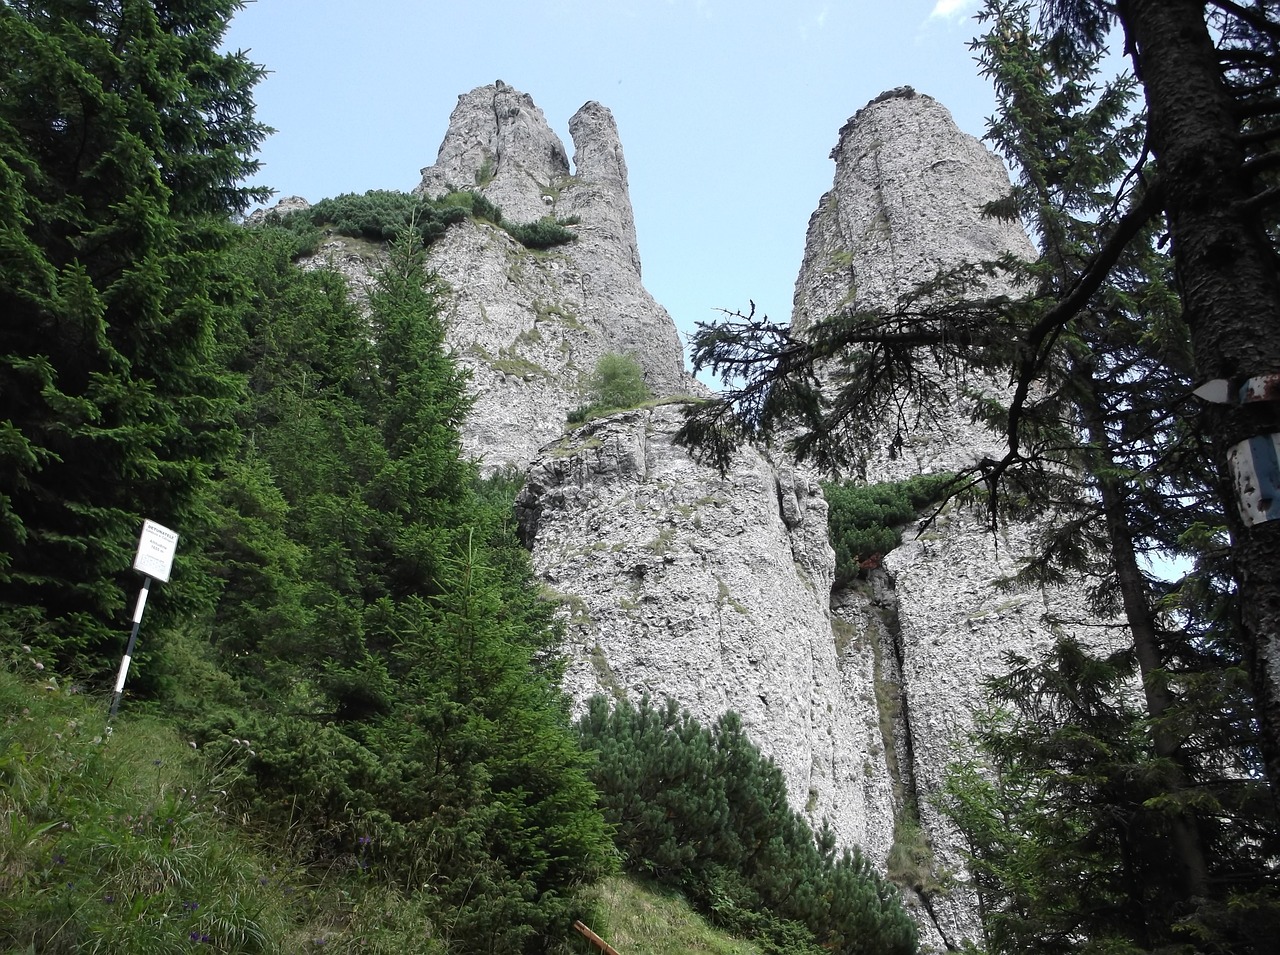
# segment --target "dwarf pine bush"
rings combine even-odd
[[[858,575],[861,563],[891,550],[901,542],[903,526],[913,520],[922,508],[938,500],[954,482],[954,476],[948,473],[916,476],[902,481],[867,484],[856,482],[823,482],[823,489],[829,505],[828,520],[830,538],[836,553],[836,575],[838,580],[848,580]]]
[[[597,362],[593,372],[586,380],[585,387],[588,402],[570,411],[566,423],[575,424],[608,412],[636,407],[651,399],[653,395],[645,381],[643,368],[637,359],[630,355],[615,353],[605,353]]]
[[[342,235],[377,242],[392,241],[412,231],[426,247],[442,238],[450,225],[469,218],[487,221],[502,228],[526,248],[541,250],[576,240],[576,234],[567,227],[578,220],[546,217],[530,223],[516,224],[504,219],[500,207],[480,193],[470,190],[455,190],[435,199],[392,190],[369,190],[362,194],[348,193],[321,200],[307,208],[268,219],[270,224],[283,226],[298,237],[298,254],[309,254],[317,248],[326,230]]]
[[[623,700],[615,705],[597,695],[577,726],[583,747],[597,755],[592,775],[626,869],[679,887],[714,922],[762,940],[770,952],[809,955],[823,950],[861,955],[910,955],[916,948],[916,926],[902,908],[896,888],[880,877],[855,848],[837,854],[834,837],[826,828],[816,834],[789,805],[782,772],[749,741],[737,714],[727,713],[706,729],[670,699],[656,707],[645,697],[637,706]]]

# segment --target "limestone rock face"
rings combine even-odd
[[[958,873],[961,881],[952,891],[923,898],[925,937],[949,947],[967,938],[979,940],[976,901],[965,887],[960,842],[933,806],[948,765],[972,725],[984,677],[1004,671],[1003,655],[1010,650],[1033,657],[1057,637],[1045,620],[1089,621],[1080,586],[1053,590],[1006,590],[998,585],[1034,550],[1035,525],[1003,523],[993,535],[984,514],[951,507],[924,533],[907,532],[905,543],[887,555],[870,588],[833,594],[835,617],[857,626],[878,622],[880,640],[856,642],[840,662],[850,680],[872,668],[880,702],[892,701],[887,717],[895,724],[889,761],[876,770],[891,776],[899,811],[917,812],[939,869]],[[793,327],[802,332],[811,322],[849,307],[892,306],[899,296],[944,269],[1009,253],[1026,258],[1034,253],[1024,233],[1011,224],[982,216],[983,205],[1007,194],[1010,185],[1004,166],[975,139],[959,131],[942,105],[905,87],[882,96],[857,113],[840,132],[833,185],[810,220],[804,261],[796,287]],[[956,470],[1003,451],[1002,438],[971,422],[958,379],[953,399],[941,407],[906,410],[910,426],[897,447],[898,423],[885,420],[879,439],[864,449],[867,482],[895,481],[920,473]],[[971,378],[965,384],[999,396],[1005,383]],[[1086,626],[1075,635],[1087,641],[1091,632]]]
[[[530,97],[500,82],[464,94],[453,112],[436,164],[423,170],[418,192],[435,197],[453,188],[476,189],[500,206],[506,220],[523,224],[548,216],[571,221],[578,240],[543,251],[527,250],[499,228],[477,220],[456,225],[430,249],[429,264],[449,285],[448,339],[460,359],[472,372],[475,404],[464,430],[464,446],[490,467],[528,464],[542,445],[559,437],[567,411],[583,403],[581,384],[604,353],[628,353],[643,365],[648,386],[659,396],[699,393],[703,390],[684,370],[682,346],[670,317],[643,288],[626,167],[615,121],[605,106],[589,101],[568,124],[574,145],[574,167],[570,167],[564,147]]]
[[[991,259],[1007,252],[1028,259],[1035,252],[1019,225],[981,215],[985,204],[1007,196],[1011,186],[1004,165],[976,139],[958,129],[946,108],[932,98],[905,87],[883,94],[856,113],[843,127],[830,157],[837,163],[833,183],[810,218],[801,270],[796,285],[791,327],[802,333],[811,323],[851,307],[887,305],[944,269]],[[972,421],[957,380],[955,399],[948,408],[908,409],[902,446],[888,449],[898,433],[896,422],[884,421],[880,443],[862,449],[867,458],[867,478],[873,481],[896,480],[920,473],[960,469],[988,455],[999,456],[1000,438]],[[979,382],[984,391],[1001,391],[999,383]]]
[[[893,802],[869,663],[840,666],[840,658],[860,636],[833,640],[829,604],[834,558],[827,539],[825,499],[811,477],[748,448],[741,452],[725,476],[692,460],[671,438],[682,419],[676,406],[620,413],[591,422],[547,449],[531,469],[516,510],[538,574],[561,599],[569,626],[565,687],[580,707],[594,692],[631,698],[672,696],[707,724],[730,708],[739,713],[752,740],[783,769],[793,807],[806,812],[816,826],[827,818],[844,844],[860,842],[882,859],[893,834]]]

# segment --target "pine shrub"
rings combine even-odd
[[[837,854],[832,834],[826,829],[815,835],[801,816],[790,808],[781,771],[748,740],[736,713],[727,713],[706,729],[670,699],[656,707],[645,697],[637,706],[623,700],[612,707],[600,696],[593,698],[578,725],[582,745],[596,755],[592,776],[626,868],[681,888],[708,917],[732,929],[752,934],[770,951],[799,955],[821,949],[845,953],[913,953],[916,945],[915,925],[903,910],[895,888],[878,876],[856,849]]]
[[[362,194],[348,193],[320,200],[308,208],[269,218],[267,224],[283,226],[298,238],[298,254],[309,254],[317,249],[325,229],[341,235],[377,242],[393,241],[412,230],[426,247],[442,238],[450,225],[468,218],[484,220],[501,227],[527,248],[541,250],[576,240],[576,234],[565,227],[577,220],[548,217],[526,224],[513,224],[504,219],[500,207],[480,193],[469,190],[454,190],[436,199],[432,199],[394,190],[369,190]]]
[[[825,482],[823,486],[829,507],[828,521],[831,540],[836,553],[836,575],[838,580],[850,580],[858,574],[863,563],[890,551],[901,542],[902,527],[916,517],[922,508],[941,499],[953,482],[953,474],[919,475],[903,481],[868,484],[853,482]]]
[[[636,407],[651,399],[653,395],[644,379],[643,366],[633,356],[616,353],[605,353],[597,362],[593,372],[586,382],[587,403],[571,410],[566,417],[567,424],[576,424],[598,415]]]

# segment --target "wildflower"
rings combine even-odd
[[[195,901],[185,901],[181,904],[184,911],[195,912],[199,907],[199,903]]]
[[[29,645],[22,644],[22,650],[26,653],[30,654],[33,651]]]
[[[201,938],[201,932],[194,930],[189,933],[189,937],[191,941],[195,942],[199,942]]]
[[[56,854],[52,857],[52,861],[55,866],[62,866],[66,864],[66,857],[60,854]]]
[[[358,838],[358,844],[362,846],[368,846],[371,842],[371,837],[367,835],[363,835]]]
[[[106,894],[103,899],[104,903],[109,904],[114,903],[114,896],[111,894]]]
[[[35,661],[34,665],[37,670],[44,670],[44,665],[40,661]]]

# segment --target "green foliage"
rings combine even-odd
[[[546,216],[536,221],[520,225],[505,224],[504,227],[515,239],[528,248],[542,250],[576,240],[576,233],[566,226],[572,223],[566,219],[557,219],[551,216]]]
[[[297,255],[314,252],[326,231],[376,242],[392,241],[412,231],[426,247],[442,238],[450,225],[468,218],[484,220],[501,227],[527,248],[544,249],[576,240],[576,234],[564,227],[570,222],[549,217],[524,225],[512,224],[504,219],[500,208],[481,193],[469,190],[454,190],[436,199],[390,190],[370,190],[362,194],[349,193],[320,200],[306,209],[268,217],[268,225],[282,226],[297,237]]]
[[[1276,878],[1277,829],[1265,821],[1266,786],[1256,774],[1223,779],[1212,765],[1193,795],[1209,852],[1211,893],[1188,904],[1182,897],[1180,870],[1170,851],[1172,827],[1181,807],[1169,794],[1170,762],[1152,754],[1143,715],[1132,707],[1133,659],[1126,653],[1100,659],[1073,641],[1063,640],[1039,662],[1011,656],[1009,675],[989,682],[990,710],[974,739],[981,757],[952,766],[940,804],[968,842],[969,867],[980,895],[988,950],[993,953],[1141,952],[1182,950],[1260,953],[1271,951],[1280,923],[1280,883]],[[1228,752],[1203,739],[1213,756],[1229,758]]]
[[[84,674],[106,676],[135,576],[127,571],[144,515],[196,537],[209,519],[198,503],[212,466],[229,452],[236,383],[208,361],[216,330],[207,291],[227,235],[226,218],[264,194],[238,184],[257,168],[250,155],[268,130],[254,121],[250,91],[263,73],[241,55],[218,53],[234,0],[200,0],[173,8],[129,0],[113,5],[6,4],[0,10],[0,315],[0,621],[0,640],[38,643]],[[151,620],[162,623],[207,608],[212,594],[191,576],[184,552],[174,574],[189,585],[154,606]]]
[[[731,937],[712,926],[692,908],[679,892],[651,881],[624,876],[613,876],[603,881],[595,893],[594,919],[587,922],[619,952],[646,952],[652,955],[687,955],[692,952],[707,955],[762,955],[764,950],[754,943]]]
[[[272,830],[240,827],[238,808],[228,795],[242,777],[237,763],[253,748],[247,739],[209,751],[194,749],[163,719],[122,716],[109,736],[101,731],[107,700],[61,690],[57,677],[45,676],[39,684],[24,683],[5,668],[0,671],[0,705],[8,716],[0,730],[0,945],[5,951],[159,953],[204,950],[216,952],[293,952],[323,947],[324,952],[441,955],[447,951],[447,932],[437,920],[442,908],[434,892],[389,885],[373,867],[368,844],[324,869],[309,869],[298,863],[294,851],[309,838],[298,825]],[[14,660],[34,674],[33,655]]]
[[[594,416],[636,407],[652,399],[653,395],[644,379],[644,368],[633,356],[617,353],[605,353],[597,362],[593,372],[586,382],[586,392],[589,399],[588,403],[571,410],[566,421],[571,424],[582,422]]]
[[[269,886],[272,864],[255,854],[223,820],[228,773],[208,764],[169,728],[148,720],[121,722],[113,736],[103,736],[103,705],[61,691],[56,677],[47,677],[42,687],[25,685],[5,669],[0,671],[0,709],[7,715],[0,732],[0,946],[6,951],[159,953],[191,951],[193,941],[223,952],[276,952],[290,922],[286,899]]]
[[[220,604],[225,667],[238,675],[247,694],[273,701],[272,706],[204,721],[203,736],[215,747],[245,736],[256,741],[239,794],[253,817],[273,827],[300,826],[307,836],[297,849],[318,866],[363,853],[388,884],[430,884],[439,899],[435,919],[456,951],[522,951],[568,932],[577,904],[573,888],[608,870],[608,838],[557,688],[559,632],[551,625],[551,607],[537,599],[526,552],[516,543],[509,518],[515,486],[509,475],[482,482],[462,456],[458,428],[469,406],[465,375],[446,352],[434,287],[424,273],[423,249],[409,237],[395,241],[362,317],[336,275],[293,270],[288,237],[268,228],[248,231],[231,282],[246,282],[238,337],[228,343],[230,365],[245,369],[252,398],[242,407],[244,474],[232,532],[212,562],[237,559],[246,573]],[[283,605],[293,611],[264,619],[264,609]]]
[[[822,483],[829,507],[828,518],[829,535],[836,554],[836,575],[838,580],[848,580],[858,575],[862,564],[890,551],[901,542],[902,527],[917,517],[921,509],[942,499],[956,485],[955,476],[950,474],[922,475],[897,482],[867,484],[851,481]]]
[[[769,952],[811,953],[821,946],[837,952],[915,952],[915,925],[902,909],[896,890],[880,878],[856,850],[835,854],[834,839],[826,829],[816,837],[788,804],[782,773],[746,737],[737,714],[726,714],[707,730],[670,700],[657,709],[645,698],[637,707],[621,700],[611,709],[604,697],[594,697],[578,727],[584,746],[596,753],[593,778],[627,868],[681,887],[696,905],[718,923],[753,936]]]
[[[66,725],[0,682],[6,734],[0,739],[0,929],[6,950],[162,952],[204,943],[223,951],[298,950],[462,952],[542,950],[569,933],[579,890],[611,867],[609,839],[557,685],[559,635],[510,526],[511,481],[482,482],[462,455],[458,428],[469,406],[465,375],[446,352],[435,287],[425,276],[422,244],[467,215],[501,222],[500,210],[479,194],[458,192],[429,202],[389,192],[337,198],[280,226],[234,230],[227,221],[260,195],[237,184],[256,167],[248,157],[265,130],[253,122],[250,89],[262,73],[239,56],[216,53],[235,1],[167,5],[127,0],[116,4],[0,4],[0,455],[0,651],[36,673],[104,674],[116,668],[136,576],[127,571],[143,510],[183,535],[173,582],[152,596],[117,735],[92,741],[83,727],[102,718],[44,684]],[[362,314],[340,275],[296,270],[291,261],[324,227],[394,244]],[[224,825],[235,817],[283,849],[266,865]],[[179,722],[202,746],[198,753],[140,713]],[[136,738],[148,758],[116,758]]]

